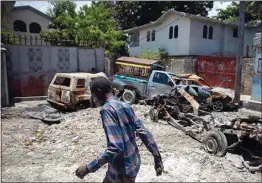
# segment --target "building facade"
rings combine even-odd
[[[45,31],[48,30],[48,26],[51,18],[42,12],[30,6],[17,6],[12,9],[11,14],[9,30],[18,34],[22,36],[26,36],[39,37],[41,31]]]
[[[232,56],[237,51],[237,41],[238,35],[237,24],[233,23],[229,23],[205,17],[193,15],[175,11],[176,10],[169,10],[154,22],[124,31],[130,35],[130,44],[129,46],[130,56],[140,57],[144,50],[149,49],[156,51],[160,48],[164,49],[168,52],[169,56],[185,56],[192,55],[196,56],[203,55],[209,55],[221,52],[227,52]],[[252,52],[252,40],[258,28],[246,25],[245,30],[245,38],[243,56],[246,57],[250,57]]]

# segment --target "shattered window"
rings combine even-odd
[[[77,84],[76,88],[85,88],[85,79],[79,79],[77,80]]]
[[[58,76],[55,80],[53,84],[58,85],[65,86],[69,87],[71,82],[71,79],[69,78],[64,77],[60,77]]]

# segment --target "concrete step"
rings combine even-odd
[[[249,110],[251,110],[261,112],[262,110],[262,103],[257,101],[251,100],[244,100],[243,103],[243,107]]]

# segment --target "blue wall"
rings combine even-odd
[[[261,98],[262,92],[262,75],[256,75],[254,76],[253,76],[252,80],[252,84],[251,99],[254,100],[261,101],[262,97]]]

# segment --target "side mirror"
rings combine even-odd
[[[174,83],[172,81],[168,81],[168,85],[172,87],[174,86]]]

